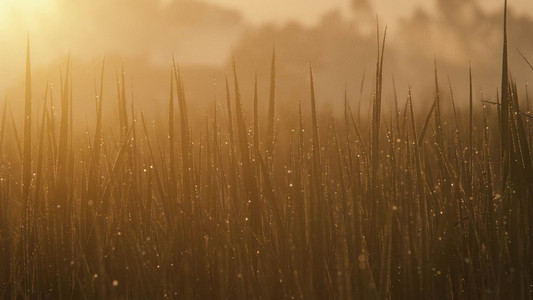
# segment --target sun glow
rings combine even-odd
[[[0,27],[11,27],[15,24],[29,28],[36,25],[43,25],[38,22],[41,16],[51,14],[56,11],[57,1],[53,0],[0,0]]]

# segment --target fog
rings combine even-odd
[[[261,101],[267,98],[272,50],[276,48],[278,96],[282,108],[295,108],[298,99],[308,99],[308,70],[311,63],[316,74],[317,94],[321,108],[334,112],[341,106],[346,85],[350,101],[367,103],[371,98],[376,55],[376,23],[382,31],[388,24],[384,74],[386,99],[392,99],[392,81],[394,76],[400,100],[404,100],[409,84],[413,87],[416,106],[422,108],[432,101],[434,86],[434,64],[436,60],[442,93],[447,95],[449,79],[459,104],[467,97],[468,65],[472,65],[477,99],[481,90],[487,99],[495,97],[501,68],[502,16],[503,1],[462,1],[458,0],[416,1],[344,1],[238,1],[220,0],[192,1],[180,0],[150,1],[146,0],[78,1],[52,0],[22,1],[0,0],[0,44],[3,50],[0,59],[0,96],[6,96],[11,106],[15,107],[21,102],[27,35],[30,39],[35,99],[41,99],[46,80],[59,84],[60,73],[66,69],[67,56],[71,57],[75,103],[80,108],[92,107],[95,83],[99,76],[102,60],[106,56],[106,96],[114,104],[116,76],[124,65],[129,94],[138,106],[150,111],[166,105],[169,71],[172,54],[183,69],[187,97],[194,108],[203,111],[215,98],[223,99],[223,82],[226,74],[232,74],[231,63],[235,59],[244,97],[251,98],[254,76],[257,72]],[[511,68],[520,90],[532,79],[532,71],[515,49],[519,50],[533,61],[533,25],[526,1],[510,1],[509,36]],[[361,92],[360,88],[363,77],[366,81]]]

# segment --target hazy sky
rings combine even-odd
[[[301,23],[310,25],[316,24],[324,13],[332,10],[339,9],[345,14],[352,14],[351,7],[352,0],[241,0],[204,0],[205,2],[214,4],[237,10],[242,13],[245,18],[248,22],[256,25],[271,22],[281,23],[289,21],[297,21]],[[422,8],[428,11],[433,11],[436,0],[378,0],[376,1],[368,1],[381,18],[387,22],[392,23],[401,17],[406,17],[413,13],[414,9],[418,7]],[[509,0],[509,5],[516,13],[527,15],[533,18],[533,9],[531,0]],[[501,8],[503,4],[503,0],[477,0],[485,10],[495,10]]]
[[[203,2],[226,8],[240,12],[248,23],[256,25],[267,23],[282,23],[290,21],[296,21],[300,23],[309,25],[316,24],[325,13],[338,9],[346,15],[353,14],[351,7],[352,0],[223,0],[196,0],[198,2]],[[65,0],[0,0],[0,30],[5,30],[8,25],[6,15],[12,13],[11,8],[15,8],[18,13],[17,17],[24,23],[35,25],[34,20],[36,15],[52,13],[57,9],[57,4]],[[388,22],[394,22],[397,18],[409,16],[417,6],[429,11],[433,11],[436,0],[378,0],[376,1],[367,1],[380,16]],[[509,0],[509,6],[517,13],[533,17],[533,12],[531,0]],[[493,10],[500,8],[503,4],[503,0],[476,0],[484,9]],[[158,0],[161,5],[166,5],[177,0]],[[191,2],[195,0],[185,0]],[[79,0],[74,2],[83,2]]]

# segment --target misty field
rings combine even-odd
[[[269,97],[259,97],[256,83],[253,97],[241,95],[238,59],[223,85],[227,98],[206,100],[210,105],[202,112],[188,110],[186,75],[173,59],[169,61],[167,117],[151,121],[133,101],[122,70],[116,77],[116,94],[103,94],[104,76],[109,70],[103,61],[95,87],[93,121],[74,117],[71,68],[67,62],[60,81],[43,89],[33,86],[29,42],[26,69],[24,115],[13,114],[6,102],[0,113],[0,299],[184,298],[341,299],[531,299],[533,295],[533,127],[527,88],[517,87],[509,72],[505,21],[503,35],[502,74],[493,74],[502,80],[497,94],[483,96],[472,89],[476,70],[470,72],[469,95],[454,95],[452,85],[440,77],[435,65],[435,90],[433,99],[417,99],[416,91],[382,100],[383,68],[386,64],[386,31],[377,33],[377,56],[372,99],[361,99],[360,95],[347,95],[341,115],[330,115],[317,108],[317,102],[324,101],[315,86],[312,68],[308,68],[310,87],[307,98],[293,101],[298,113],[279,110],[276,94],[276,55],[272,55]],[[361,107],[362,100],[370,102],[369,115]],[[269,103],[267,112],[260,109],[260,101]],[[103,126],[106,117],[114,129]],[[433,103],[424,110],[421,101]],[[445,89],[451,97],[441,97]]]

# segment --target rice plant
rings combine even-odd
[[[117,96],[103,95],[106,64],[103,59],[98,86],[95,90],[95,128],[76,133],[71,107],[75,105],[70,62],[60,78],[60,107],[53,106],[53,86],[48,82],[40,99],[31,78],[30,43],[28,39],[22,144],[16,116],[12,115],[11,130],[6,120],[9,108],[6,100],[2,113],[0,139],[2,158],[0,169],[0,297],[5,299],[166,298],[293,298],[316,299],[339,298],[371,299],[486,298],[532,299],[533,292],[533,175],[530,116],[519,108],[523,102],[529,107],[529,96],[521,97],[509,71],[506,17],[503,28],[502,80],[497,102],[475,97],[472,87],[476,71],[468,68],[470,93],[466,95],[468,119],[459,118],[451,83],[449,104],[440,93],[439,72],[435,63],[435,94],[429,114],[420,111],[416,91],[410,88],[403,104],[395,90],[391,115],[383,111],[383,70],[386,66],[386,30],[382,37],[378,26],[375,80],[370,118],[361,117],[360,101],[355,105],[346,92],[342,116],[329,115],[316,108],[322,99],[310,64],[308,98],[293,102],[299,113],[295,116],[276,110],[276,64],[280,63],[273,49],[271,63],[269,96],[263,99],[257,89],[256,75],[252,100],[242,97],[238,61],[233,62],[232,76],[226,76],[224,101],[213,100],[202,118],[188,108],[186,77],[174,58],[169,62],[168,119],[151,122],[128,94],[124,67],[116,75]],[[114,102],[113,130],[104,130],[105,111]],[[6,153],[3,147],[8,141],[15,144],[19,153]],[[268,101],[268,112],[260,111],[260,101]],[[246,115],[247,107],[253,107],[253,115]],[[453,108],[451,114],[442,109],[447,105]]]

